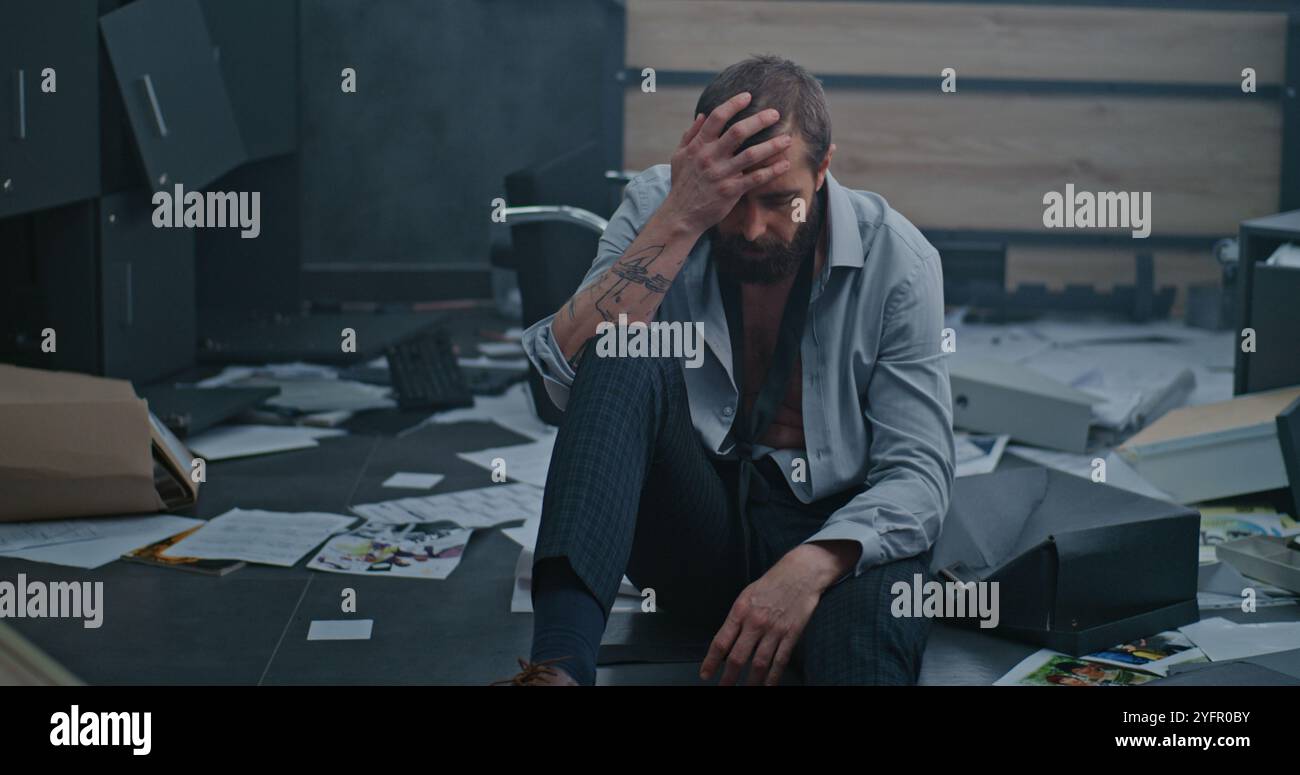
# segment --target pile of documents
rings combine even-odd
[[[14,557],[32,561],[88,569],[98,568],[137,548],[162,540],[204,523],[196,519],[164,514],[154,515],[7,523],[0,523],[0,556]]]

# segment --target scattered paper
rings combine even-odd
[[[1169,667],[1186,662],[1206,661],[1205,655],[1182,633],[1175,631],[1167,631],[1151,637],[1141,638],[1084,656],[1083,659],[1094,662],[1128,668],[1166,677]]]
[[[359,575],[431,579],[445,579],[458,565],[472,531],[447,521],[398,525],[367,523],[345,534],[333,537],[308,563],[308,568],[329,572]]]
[[[529,485],[502,483],[481,488],[428,496],[407,498],[353,506],[352,511],[372,522],[387,524],[400,524],[416,522],[449,521],[465,528],[489,528],[505,522],[541,516],[542,491]]]
[[[480,356],[473,358],[458,358],[458,365],[463,368],[473,368],[496,369],[515,371],[525,371],[528,366],[527,358],[508,359],[492,358],[485,356]]]
[[[425,473],[399,472],[394,474],[382,483],[382,487],[391,488],[420,489],[430,490],[445,478],[443,474]]]
[[[1198,569],[1198,583],[1197,602],[1200,609],[1222,609],[1231,608],[1240,610],[1243,600],[1243,591],[1250,587],[1254,594],[1254,603],[1257,608],[1278,605],[1293,605],[1296,601],[1295,594],[1257,580],[1248,580],[1230,564],[1222,562],[1202,563]]]
[[[481,342],[477,345],[479,352],[486,356],[498,357],[509,356],[519,356],[523,354],[523,348],[520,342]]]
[[[1265,262],[1266,265],[1294,268],[1300,268],[1300,246],[1292,243],[1284,243],[1277,248],[1269,257]]]
[[[490,471],[499,470],[499,465],[493,461],[500,460],[504,465],[503,473],[509,479],[544,488],[555,441],[553,436],[527,444],[487,449],[471,452],[457,453],[458,457]]]
[[[235,560],[287,567],[291,567],[333,534],[348,527],[356,519],[346,516],[322,513],[290,513],[234,509],[208,521],[202,528],[163,552],[164,557],[192,557],[202,559]]]
[[[1217,561],[1216,547],[1222,543],[1256,535],[1283,536],[1300,533],[1300,525],[1289,516],[1270,511],[1225,507],[1202,507],[1201,512],[1200,551],[1200,563],[1211,563]]]
[[[78,539],[38,545],[29,544],[26,548],[8,548],[0,554],[32,561],[89,569],[98,568],[120,558],[122,554],[157,541],[162,540],[201,523],[198,519],[162,514],[149,516],[95,519],[91,520],[60,520],[72,529],[62,532],[63,536],[78,535]],[[1,529],[39,523],[0,524]],[[73,523],[91,523],[73,527]]]
[[[1039,465],[1091,480],[1095,460],[1099,458],[1105,461],[1106,479],[1105,484],[1161,500],[1171,500],[1170,496],[1149,483],[1143,478],[1121,457],[1112,451],[1100,450],[1091,454],[1077,454],[1043,449],[1026,445],[1010,444],[1006,447],[1006,452]]]
[[[289,409],[305,413],[315,413],[335,411],[359,411],[373,409],[394,408],[398,404],[391,396],[390,388],[351,380],[331,379],[301,379],[260,382],[256,380],[248,380],[239,384],[253,386],[261,384],[278,386],[281,390],[280,394],[267,400],[268,405]]]
[[[1047,649],[1041,649],[1023,660],[993,685],[1006,686],[1103,686],[1138,685],[1154,680],[1156,676],[1119,667],[1091,662]]]
[[[96,529],[96,525],[103,525],[104,520],[71,519],[67,520],[48,520],[28,522],[0,523],[0,554],[32,547],[83,540],[100,537],[100,533]]]
[[[511,528],[502,528],[500,532],[517,543],[522,547],[530,551],[535,548],[541,520],[539,516],[527,519],[523,525]]]
[[[956,433],[954,439],[956,454],[956,478],[992,473],[996,468],[1009,439],[1009,435],[975,435],[964,433]]]
[[[533,613],[531,593],[531,570],[533,562],[532,547],[522,549],[517,561],[514,588],[511,601],[511,613]],[[625,576],[611,608],[611,613],[633,613],[642,612],[642,598],[639,592]]]
[[[417,428],[426,424],[449,424],[467,421],[493,422],[506,429],[535,440],[554,438],[555,428],[543,422],[535,415],[531,395],[527,384],[521,383],[512,386],[499,396],[474,396],[474,406],[434,414]],[[410,433],[414,428],[403,433]]]
[[[1179,630],[1204,652],[1211,661],[1223,661],[1300,648],[1300,622],[1279,622],[1252,624],[1239,624],[1220,617],[1214,617],[1181,627]]]
[[[186,443],[195,454],[209,461],[215,461],[317,447],[318,439],[346,435],[347,431],[339,429],[300,427],[295,426],[231,425],[213,428],[188,439]]]
[[[313,620],[310,624],[307,640],[311,641],[320,640],[369,640],[372,633],[373,619],[360,619],[358,620]]]

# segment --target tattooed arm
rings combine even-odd
[[[784,153],[793,143],[789,134],[780,134],[740,151],[744,140],[778,122],[781,117],[775,109],[760,111],[726,126],[751,100],[747,91],[725,101],[706,117],[701,113],[686,131],[672,159],[672,183],[669,194],[632,243],[598,279],[577,292],[555,316],[551,325],[556,340],[569,364],[576,368],[584,347],[601,322],[618,322],[619,314],[626,314],[628,323],[651,321],[702,233],[726,217],[745,193],[788,171],[790,164]]]
[[[595,281],[574,295],[552,321],[554,335],[566,358],[575,369],[587,340],[596,334],[598,325],[605,321],[617,323],[619,314],[626,314],[629,323],[639,321],[648,322],[653,319],[665,295],[683,266],[689,253],[700,236],[672,215],[665,205],[653,216],[626,252]]]

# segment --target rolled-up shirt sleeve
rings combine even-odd
[[[871,434],[866,489],[834,513],[807,541],[852,540],[861,545],[861,555],[852,572],[839,580],[858,575],[870,567],[921,554],[934,544],[947,511],[954,472],[954,449],[949,375],[941,347],[943,324],[942,275],[938,253],[930,252],[919,258],[904,282],[892,290],[885,308],[885,321],[878,359],[867,389],[864,413]]]
[[[625,253],[651,215],[639,175],[625,187],[621,204],[611,217],[599,241],[597,254],[583,280],[575,290],[575,295],[595,281]],[[564,410],[575,374],[554,335],[552,325],[556,312],[527,327],[521,339],[526,356],[541,375],[548,395],[557,408]]]

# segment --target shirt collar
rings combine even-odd
[[[850,197],[849,191],[839,183],[828,169],[825,182],[827,189],[827,216],[829,220],[829,264],[833,267],[843,266],[857,268],[864,267],[865,255],[857,214]]]

